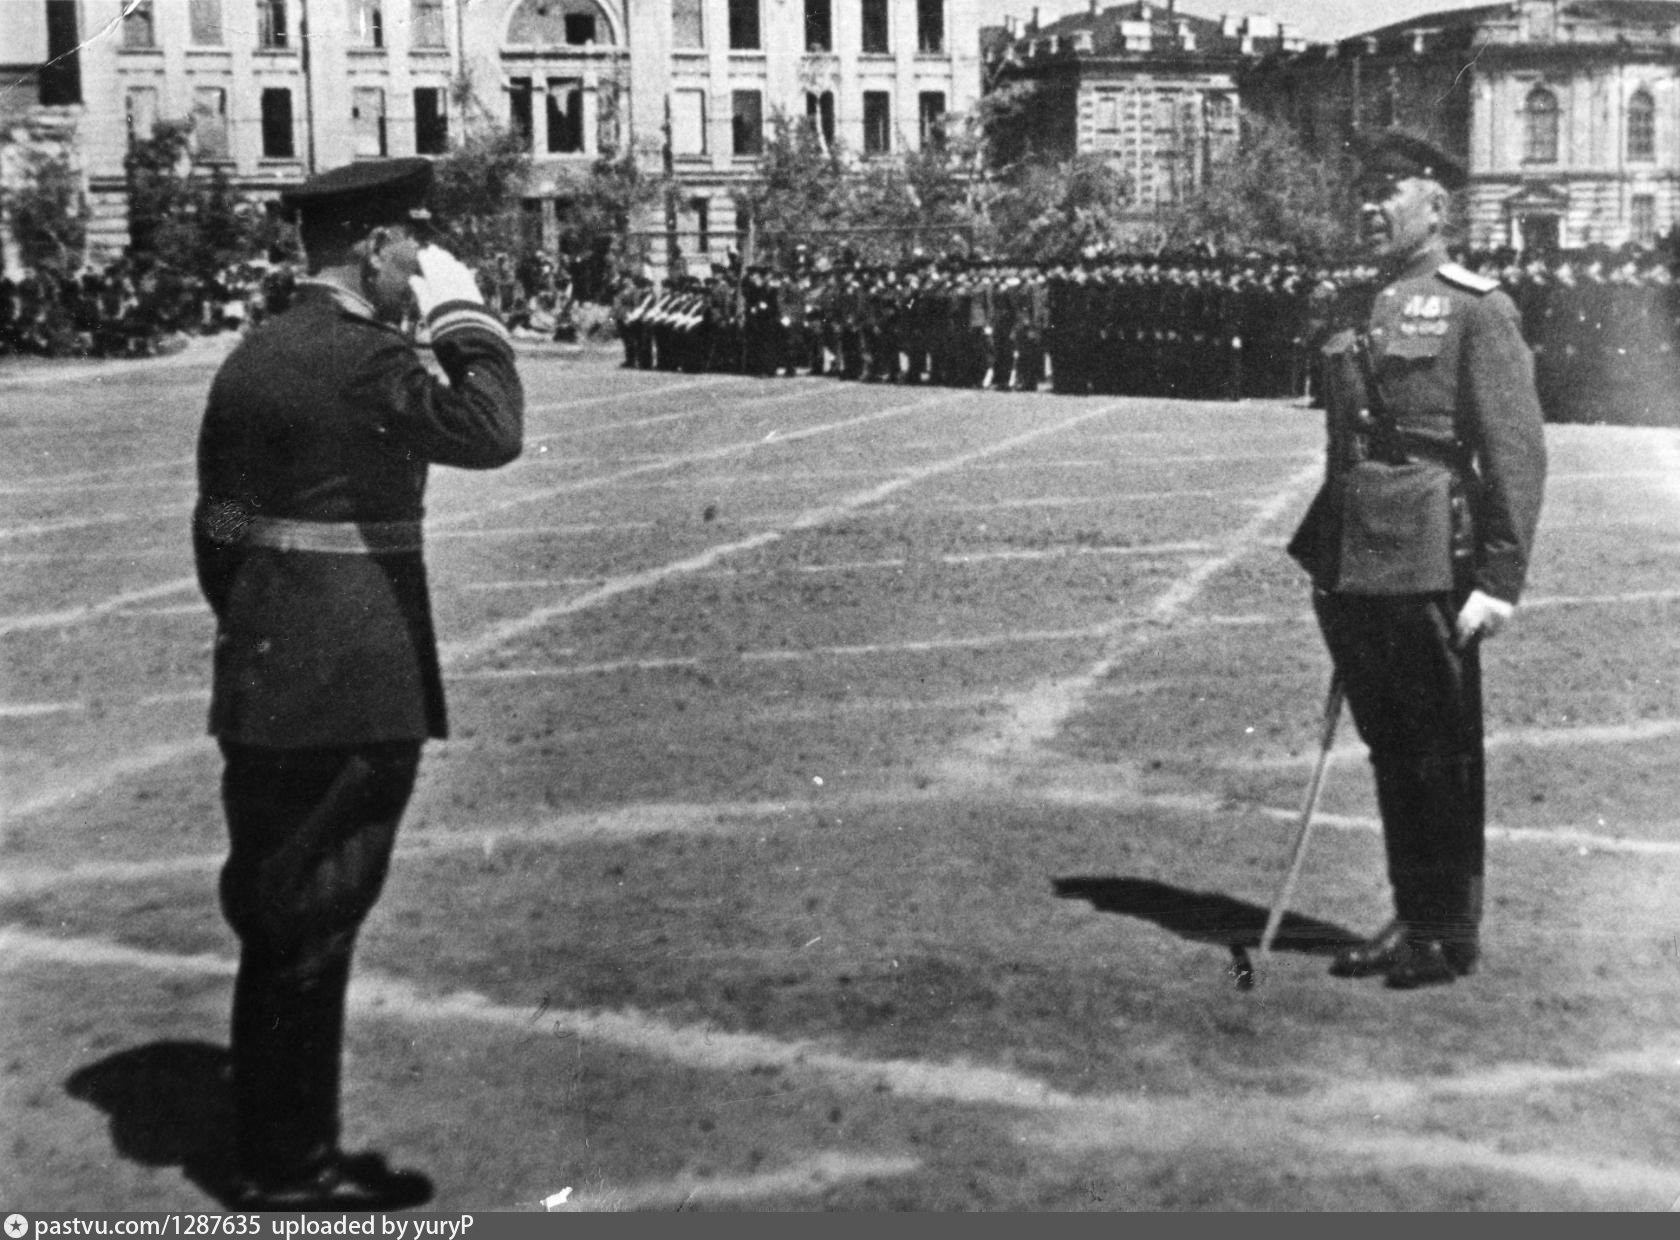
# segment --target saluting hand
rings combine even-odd
[[[1514,611],[1514,605],[1478,590],[1473,590],[1459,612],[1455,628],[1456,644],[1461,648],[1465,646],[1475,637],[1494,637],[1508,622]]]
[[[472,270],[457,258],[439,247],[431,244],[419,250],[416,258],[421,274],[409,278],[410,285],[414,290],[422,317],[427,316],[436,306],[455,301],[464,301],[483,306],[484,299]]]

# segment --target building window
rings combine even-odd
[[[864,152],[865,156],[877,156],[889,154],[891,150],[891,105],[889,92],[880,91],[864,91],[863,96]]]
[[[229,156],[227,117],[227,92],[221,87],[199,87],[194,89],[192,122],[196,156],[201,160],[226,160]]]
[[[257,0],[258,44],[261,49],[286,49],[289,45],[287,0]]]
[[[349,22],[351,40],[354,45],[366,48],[384,48],[384,30],[382,0],[349,0],[350,5]]]
[[[1631,240],[1640,245],[1647,246],[1654,245],[1657,239],[1656,198],[1652,194],[1637,194],[1632,196],[1630,204],[1630,222]]]
[[[135,0],[123,9],[121,30],[122,46],[126,49],[148,49],[156,47],[155,23],[152,0]]]
[[[533,82],[529,77],[513,77],[509,85],[509,123],[514,132],[519,135],[525,148],[529,150],[534,138]]]
[[[582,82],[577,79],[550,78],[547,83],[546,128],[546,148],[550,154],[574,154],[583,151],[583,97]]]
[[[222,15],[222,0],[189,0],[189,29],[191,43],[196,46],[220,46],[225,42]]]
[[[582,46],[597,42],[610,41],[609,27],[599,6],[591,0],[522,0],[509,20],[507,38],[509,44],[551,47],[562,46]]]
[[[681,89],[672,92],[672,122],[671,141],[673,154],[680,156],[697,156],[706,154],[706,95],[703,90]]]
[[[354,138],[354,154],[360,157],[384,157],[387,153],[385,93],[381,87],[358,87],[353,90],[352,115]]]
[[[944,0],[917,0],[917,14],[918,52],[925,54],[941,54],[945,49]]]
[[[1525,103],[1525,163],[1555,163],[1558,157],[1559,107],[1556,96],[1546,88],[1536,88],[1529,94]]]
[[[738,157],[755,157],[761,155],[763,150],[763,118],[762,95],[759,90],[737,90],[732,93],[732,153]]]
[[[261,95],[262,157],[273,159],[290,159],[295,157],[291,90],[284,88],[265,88]]]
[[[673,46],[678,49],[697,49],[704,47],[703,0],[672,0]]]
[[[835,143],[835,97],[833,91],[824,91],[820,93],[807,93],[806,100],[807,122],[818,136],[825,151],[832,151]]]
[[[732,50],[757,50],[761,47],[760,34],[759,0],[729,0],[728,9],[729,35],[729,45]]]
[[[866,54],[887,54],[889,50],[889,9],[888,0],[862,0],[862,30],[861,51]]]
[[[920,145],[923,150],[942,150],[945,144],[946,97],[944,92],[934,91],[924,91],[918,95],[918,105]]]
[[[79,63],[80,34],[79,29],[79,0],[47,0],[46,13],[47,60],[38,69],[38,99],[42,106],[64,106],[82,103],[82,96]]]
[[[149,140],[152,136],[157,121],[158,93],[155,87],[130,87],[125,94],[125,120],[129,146]]]
[[[824,53],[833,51],[832,0],[805,0],[804,16],[805,28],[805,50],[809,53]]]
[[[411,19],[411,46],[415,48],[442,48],[446,46],[446,29],[444,8],[442,0],[412,0]]]
[[[1633,160],[1647,161],[1655,159],[1655,108],[1652,96],[1642,89],[1635,92],[1629,101],[1627,115],[1627,137],[1628,159]]]
[[[1098,95],[1095,102],[1095,126],[1098,132],[1109,133],[1118,132],[1120,128],[1120,113],[1118,96],[1110,94]]]
[[[690,200],[690,209],[695,222],[695,253],[702,258],[709,255],[711,238],[710,233],[710,201],[702,196]]]
[[[444,155],[448,149],[448,122],[445,90],[440,87],[419,87],[414,89],[415,143],[416,153],[422,155]]]

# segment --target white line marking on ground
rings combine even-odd
[[[672,392],[684,392],[728,386],[732,381],[728,376],[714,379],[662,384],[657,386],[636,388],[563,401],[528,404],[525,409],[526,415],[555,413],[597,404],[626,403]],[[551,436],[545,435],[528,440],[527,444],[539,442]],[[622,425],[637,425],[633,421]]]
[[[0,538],[8,539],[40,536],[110,524],[124,524],[134,520],[129,514],[109,513],[96,516],[58,519],[23,525],[0,528]]]
[[[637,1210],[748,1202],[778,1196],[816,1194],[839,1182],[868,1178],[901,1176],[915,1172],[922,1165],[913,1158],[857,1155],[827,1150],[780,1169],[747,1175],[701,1177],[687,1172],[669,1180],[635,1183],[589,1190],[556,1207],[553,1212]]]
[[[1573,749],[1602,745],[1618,746],[1664,740],[1680,733],[1680,720],[1658,719],[1625,724],[1575,725],[1544,727],[1508,728],[1487,732],[1483,746],[1490,750],[1510,748]],[[1223,764],[1235,769],[1254,770],[1288,769],[1312,766],[1318,755],[1305,753],[1235,760]],[[1332,749],[1332,759],[1363,760],[1368,752],[1366,746],[1356,739],[1343,741]]]
[[[475,538],[497,538],[537,536],[560,536],[654,528],[657,523],[653,521],[615,521],[608,522],[531,526],[503,526],[483,528],[467,528],[457,527],[444,529],[428,535],[428,543]]]
[[[537,608],[526,615],[495,626],[480,636],[449,645],[444,658],[455,663],[482,654],[550,624],[553,620],[584,610],[623,594],[648,588],[671,578],[704,570],[723,559],[776,542],[790,532],[819,528],[920,482],[1015,449],[1079,423],[1111,415],[1118,405],[1106,405],[1057,422],[1000,440],[934,463],[914,467],[880,485],[805,511],[782,527],[708,549],[698,554],[648,570],[615,578],[578,597]],[[806,437],[926,408],[950,398],[938,398],[854,419],[788,433],[782,441]],[[734,452],[740,448],[732,446],[719,451]]]
[[[1014,777],[1009,769],[1052,738],[1093,689],[1111,674],[1124,654],[1119,650],[1106,650],[1098,660],[1077,676],[1043,682],[1012,699],[1012,716],[1001,728],[991,727],[985,735],[960,743],[944,765],[946,775],[955,778],[984,784]],[[1302,490],[1321,481],[1323,470],[1321,459],[1291,475],[1275,493],[1257,505],[1252,516],[1229,534],[1214,541],[1223,550],[1192,565],[1186,573],[1155,598],[1140,619],[1154,625],[1178,624],[1210,580],[1256,548],[1274,522],[1296,503]],[[1106,642],[1137,625],[1140,618],[1128,613],[1102,626],[1099,641]],[[1148,640],[1148,631],[1132,640]]]
[[[191,740],[149,747],[104,765],[79,777],[68,778],[46,791],[4,806],[4,818],[12,819],[58,807],[80,797],[101,791],[117,780],[167,765],[189,755],[215,751],[210,738],[201,737]]]
[[[100,602],[55,611],[7,617],[0,617],[0,634],[65,626],[83,622],[121,611],[135,604],[197,588],[197,576],[177,578],[157,585],[112,596]]]
[[[0,704],[0,718],[30,718],[67,713],[84,713],[88,708],[86,702],[74,701],[73,702]]]
[[[436,528],[444,528],[479,519],[488,514],[565,495],[609,487],[618,487],[627,480],[651,473],[708,460],[719,460],[751,453],[766,446],[763,437],[749,440],[740,440],[667,458],[602,475],[559,483],[480,504],[468,511],[439,518],[430,524]],[[855,428],[885,419],[918,412],[956,399],[955,395],[939,395],[903,405],[898,405],[785,433],[771,442],[784,443]]]
[[[1522,828],[1489,823],[1485,829],[1487,839],[1609,853],[1649,856],[1680,856],[1680,840],[1663,840],[1610,836],[1566,828]],[[1376,834],[1382,831],[1381,819],[1365,816],[1322,813],[1314,814],[1313,823],[1340,829]],[[1298,822],[1301,814],[1300,808],[1260,807],[1259,812],[1268,817],[1282,821]]]
[[[721,412],[716,402],[707,405],[617,422],[598,423],[550,431],[526,439],[526,449],[569,437],[602,434],[622,430],[634,430],[681,420],[715,415]],[[528,409],[527,413],[549,413],[592,403],[645,398],[649,395],[678,391],[711,390],[732,385],[739,382],[728,378],[705,383],[689,383],[665,386],[606,397],[585,398],[579,401],[535,406]],[[808,393],[778,392],[773,394],[748,396],[729,401],[728,412],[785,402]],[[536,463],[535,458],[527,457],[521,461]]]
[[[1603,1193],[1648,1192],[1658,1183],[1672,1188],[1672,1168],[1576,1155],[1507,1152],[1485,1143],[1444,1139],[1439,1133],[1376,1135],[1346,1126],[1350,1109],[1366,1122],[1370,1096],[1409,1098],[1421,1103],[1465,1093],[1483,1097],[1535,1087],[1524,1065],[1507,1065],[1428,1081],[1372,1079],[1363,1095],[1339,1081],[1326,1093],[1293,1098],[1252,1095],[1241,1100],[1153,1099],[1140,1096],[1068,1094],[1030,1076],[964,1059],[941,1063],[856,1057],[807,1039],[787,1040],[702,1025],[674,1025],[638,1011],[590,1012],[504,1006],[471,991],[428,996],[413,985],[362,971],[352,979],[349,1004],[360,1016],[425,1024],[456,1021],[530,1037],[533,1031],[617,1047],[655,1059],[707,1071],[739,1073],[770,1066],[839,1087],[889,1092],[897,1098],[1024,1111],[1040,1143],[1063,1149],[1119,1147],[1163,1153],[1179,1148],[1253,1149],[1257,1140],[1306,1145],[1339,1162],[1439,1166],[1490,1171],[1548,1182],[1576,1183]],[[30,963],[232,977],[235,961],[212,954],[173,955],[92,939],[59,939],[13,928],[0,928],[0,969]],[[1615,1052],[1567,1075],[1567,1086],[1633,1073],[1671,1080],[1680,1069],[1680,1047],[1660,1046],[1637,1052]]]

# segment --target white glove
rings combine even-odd
[[[418,302],[421,316],[426,318],[436,306],[453,301],[464,301],[483,306],[484,300],[472,270],[454,256],[433,244],[419,250],[417,256],[420,273],[409,280]]]
[[[1489,637],[1495,636],[1509,621],[1514,611],[1514,605],[1491,596],[1479,590],[1473,590],[1467,599],[1457,617],[1455,629],[1456,644],[1462,648],[1476,636]]]

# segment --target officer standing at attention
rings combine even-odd
[[[1363,240],[1379,269],[1378,294],[1360,325],[1334,333],[1323,346],[1329,434],[1328,477],[1288,549],[1312,576],[1318,621],[1374,770],[1396,918],[1376,936],[1337,955],[1330,972],[1339,977],[1385,976],[1389,988],[1406,989],[1449,983],[1473,970],[1479,955],[1485,822],[1480,643],[1508,623],[1523,587],[1542,502],[1546,455],[1532,363],[1514,304],[1494,283],[1448,260],[1443,234],[1452,194],[1467,181],[1462,166],[1423,139],[1392,131],[1367,143],[1358,184]]]
[[[471,271],[453,256],[416,238],[415,225],[433,173],[424,158],[352,164],[317,176],[282,195],[298,221],[309,269],[288,309],[251,332],[222,365],[211,386],[199,443],[200,493],[192,529],[199,581],[218,621],[209,725],[225,756],[222,793],[232,847],[221,876],[222,910],[242,943],[230,1029],[238,1183],[229,1204],[240,1210],[384,1210],[421,1204],[432,1196],[428,1178],[339,1148],[339,1080],[345,999],[355,935],[379,895],[425,739],[445,736],[445,707],[421,545],[423,502],[429,464],[486,470],[509,464],[522,449],[523,394],[507,332],[485,307]],[[432,376],[399,324],[416,302],[448,384]]]

